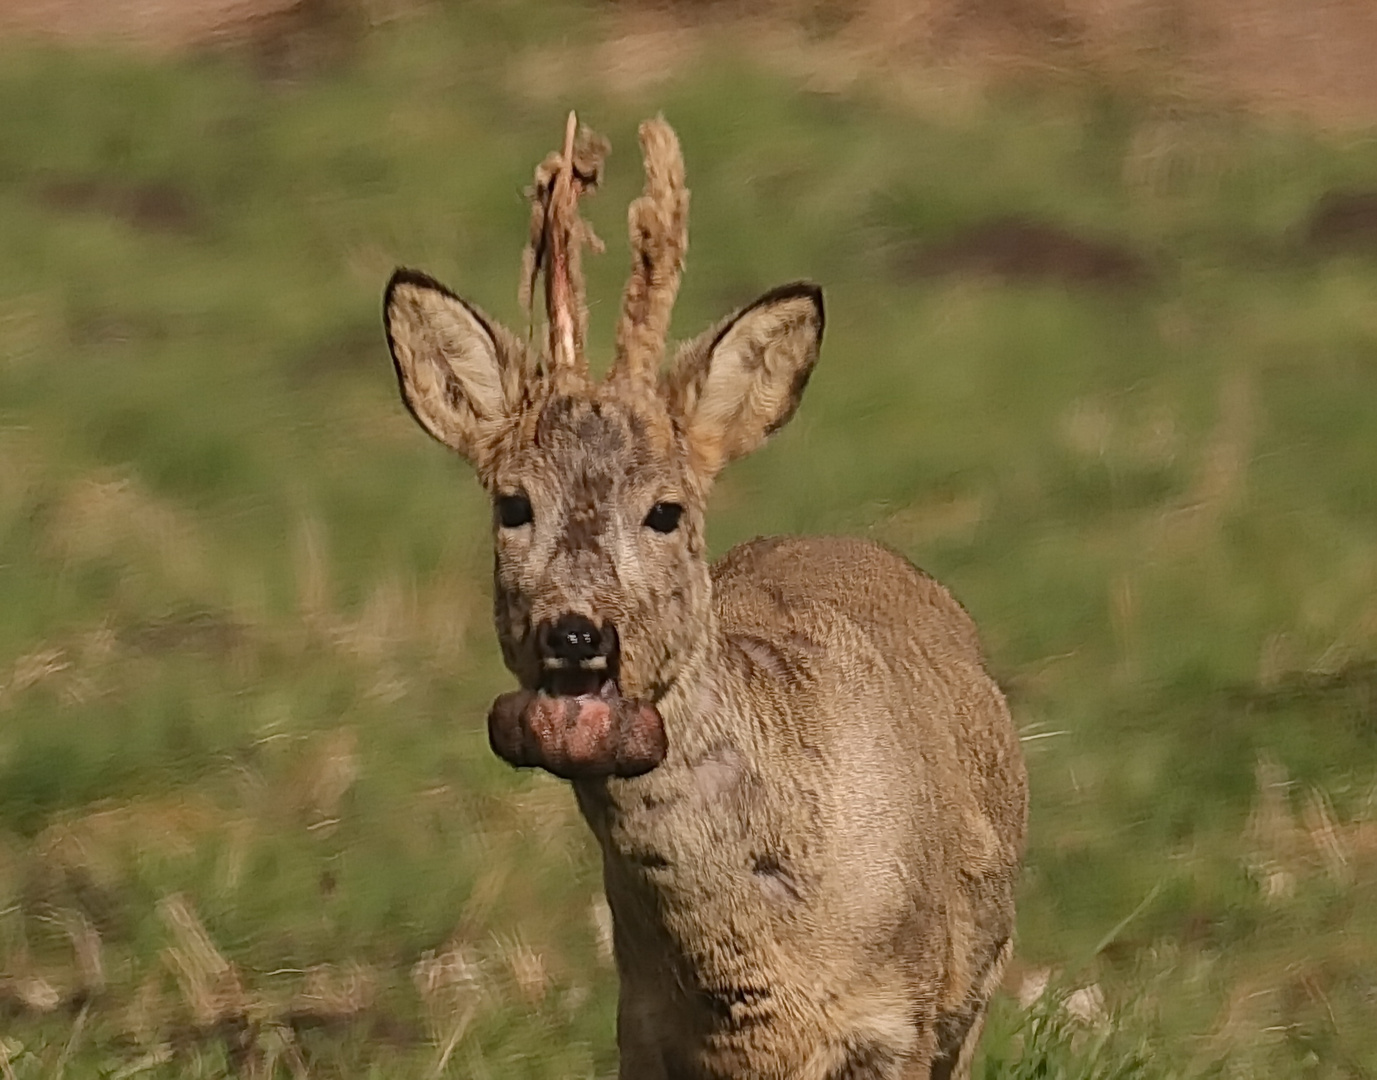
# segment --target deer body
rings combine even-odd
[[[1028,811],[1024,767],[1007,706],[985,667],[973,623],[946,590],[895,553],[863,540],[778,538],[739,546],[708,571],[701,517],[710,482],[726,462],[755,448],[793,413],[816,358],[823,322],[820,290],[804,284],[778,289],[682,348],[662,373],[663,336],[682,258],[687,201],[677,143],[663,121],[643,126],[648,191],[632,208],[633,275],[618,332],[618,358],[606,382],[593,383],[581,358],[581,285],[567,263],[547,269],[552,338],[548,356],[534,357],[521,342],[424,275],[401,270],[388,287],[388,334],[406,403],[425,429],[472,460],[495,499],[495,620],[505,659],[522,688],[497,700],[489,721],[494,749],[513,764],[540,766],[567,778],[601,848],[622,993],[618,1022],[622,1080],[935,1080],[967,1075],[986,1005],[1011,951],[1016,880]],[[571,175],[578,175],[571,131],[552,183],[545,173],[544,228],[562,230],[555,251],[576,248]]]
[[[985,673],[973,625],[945,589],[887,550],[864,541],[830,539],[765,539],[733,550],[715,570],[715,625],[702,673],[671,692],[662,704],[671,750],[662,767],[639,779],[575,782],[580,805],[602,847],[623,985],[620,1030],[624,1078],[836,1078],[929,1077],[935,1060],[968,1062],[980,1011],[1003,970],[1012,934],[1013,890],[1023,835],[1024,785],[1020,754],[1001,694]]]

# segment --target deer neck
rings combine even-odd
[[[738,688],[733,684],[732,673],[724,669],[723,660],[728,650],[714,606],[710,601],[706,619],[668,689],[656,704],[665,724],[670,750],[666,764],[672,767],[691,765],[715,747],[735,740],[733,717],[740,711],[732,706],[739,698]]]

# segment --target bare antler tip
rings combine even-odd
[[[572,161],[575,141],[578,125],[578,121],[576,111],[571,109],[567,118],[562,154],[566,166]]]

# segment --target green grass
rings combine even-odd
[[[771,285],[805,275],[826,284],[830,317],[823,360],[796,422],[718,485],[711,535],[716,552],[759,532],[840,530],[885,538],[950,584],[979,620],[1026,737],[1035,798],[1014,987],[1049,968],[1052,988],[1032,1009],[1001,996],[985,1042],[984,1077],[1373,1077],[1377,1068],[1377,386],[1377,258],[1317,258],[1298,248],[1297,229],[1320,194],[1375,175],[1377,147],[1073,89],[995,97],[958,120],[899,111],[876,94],[813,95],[727,51],[632,102],[575,79],[558,100],[522,91],[514,57],[595,38],[598,25],[576,6],[540,21],[518,6],[477,4],[385,25],[347,63],[294,84],[266,83],[235,55],[166,60],[12,47],[0,59],[0,764],[0,1035],[14,1076],[435,1075],[520,1078],[609,1076],[616,983],[597,928],[597,857],[565,789],[551,778],[514,774],[490,755],[481,725],[487,701],[507,685],[488,622],[488,510],[466,469],[419,434],[398,404],[379,324],[380,288],[395,263],[422,266],[513,324],[524,186],[572,103],[615,144],[608,187],[587,209],[611,251],[590,266],[595,347],[605,356],[625,257],[623,207],[638,186],[634,123],[662,108],[684,140],[694,200],[694,244],[676,324],[687,334]],[[1120,242],[1153,266],[1148,284],[1121,289],[900,274],[905,252],[1012,213]],[[150,184],[175,192],[185,211],[156,226],[128,206]],[[1067,1013],[1065,998],[1093,985],[1104,1009]],[[218,1021],[244,1009],[256,1024],[241,1032]]]

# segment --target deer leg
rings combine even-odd
[[[620,1044],[619,1049],[619,1057],[618,1080],[670,1080],[669,1076],[658,1048]]]
[[[1012,953],[1012,940],[1007,938],[999,944],[994,955],[987,963],[965,1006],[961,1010],[943,1015],[938,1022],[939,1053],[931,1065],[930,1080],[969,1080],[976,1049],[985,1024],[990,998],[1003,979],[1004,972]]]
[[[674,1080],[667,1066],[662,1042],[656,1036],[654,1019],[648,1015],[641,1004],[645,998],[623,984],[618,1005],[617,1020],[617,1041],[619,1053],[618,1080]]]

